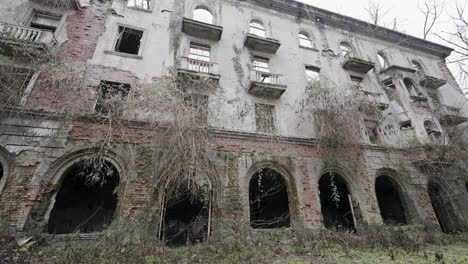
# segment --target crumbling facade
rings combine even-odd
[[[3,94],[0,121],[0,225],[17,231],[56,234],[86,233],[100,235],[120,230],[131,236],[147,236],[177,243],[203,241],[213,234],[235,234],[232,230],[251,232],[257,229],[283,230],[287,228],[369,230],[374,226],[435,227],[445,232],[466,231],[468,220],[468,173],[462,158],[467,156],[463,131],[468,120],[468,104],[444,62],[453,50],[443,46],[290,0],[142,0],[18,1],[0,0],[0,45],[2,73],[0,83]],[[203,113],[196,123],[210,135],[209,155],[217,173],[200,173],[194,164],[180,164],[186,174],[194,174],[193,181],[182,184],[175,196],[168,195],[171,180],[158,180],[165,172],[161,167],[171,147],[166,144],[171,141],[163,131],[174,117],[171,113],[144,103],[152,98],[150,86],[173,78],[188,78],[213,84],[213,89],[190,90],[190,105]],[[357,106],[353,120],[359,130],[330,126],[331,119],[344,123],[339,109],[349,110],[348,105]],[[116,96],[125,103],[116,120],[108,118],[114,107],[108,101]],[[322,119],[317,115],[320,105],[324,105]],[[195,199],[187,193],[197,193],[202,199]],[[453,153],[455,139],[461,142]]]

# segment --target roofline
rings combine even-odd
[[[313,20],[313,21],[330,25],[367,36],[370,36],[396,44],[404,46],[438,56],[444,58],[448,57],[454,49],[446,46],[429,41],[393,30],[371,24],[371,23],[336,13],[310,5],[293,0],[242,0],[256,5],[281,12],[290,14],[299,18]]]

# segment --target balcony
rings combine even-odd
[[[248,33],[246,36],[244,43],[245,46],[253,50],[260,52],[275,54],[279,48],[281,44],[280,41],[274,39],[261,37],[253,34]]]
[[[219,41],[221,38],[223,30],[223,27],[210,24],[190,19],[186,18],[183,18],[182,25],[182,32],[183,32],[189,35],[204,39],[215,41]]]
[[[208,78],[214,80],[218,82],[220,78],[218,68],[218,64],[213,62],[199,60],[186,57],[182,57],[181,64],[178,70],[178,74],[188,74],[194,77],[201,78]]]
[[[420,80],[420,84],[424,87],[431,89],[437,89],[446,84],[447,82],[446,80],[440,79],[435,77],[429,76],[424,72],[422,71],[418,71],[417,74]]]
[[[375,67],[375,63],[357,58],[353,57],[346,57],[346,59],[343,65],[344,70],[348,70],[363,74],[365,74]]]
[[[286,90],[287,86],[283,84],[283,80],[282,75],[252,70],[250,73],[250,77],[251,83],[248,92],[251,94],[262,97],[273,98],[279,98]]]
[[[453,125],[457,125],[468,121],[468,117],[463,115],[464,114],[460,113],[460,109],[459,108],[443,105],[442,105],[440,109],[440,119],[439,117],[440,122],[444,125],[452,126]]]
[[[0,45],[4,47],[8,52],[8,47],[12,45],[18,46],[23,45],[31,47],[40,49],[49,47],[55,45],[56,41],[51,31],[42,30],[34,28],[14,25],[4,23],[0,23]]]

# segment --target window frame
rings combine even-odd
[[[377,53],[377,57],[381,70],[385,70],[389,68],[390,67],[390,63],[386,54],[382,52],[378,52],[380,53]]]
[[[321,69],[318,67],[317,67],[310,65],[305,65],[304,69],[306,77],[307,84],[309,87],[309,85],[317,83],[320,84],[321,78]],[[311,72],[316,73],[317,78],[315,79],[310,78],[309,74],[307,73]]]
[[[117,24],[117,28],[115,36],[115,39],[110,53],[118,54],[121,55],[129,57],[142,57],[144,39],[146,34],[145,35],[145,30],[140,28],[122,24]],[[141,33],[140,43],[138,49],[138,53],[136,54],[117,51],[117,45],[119,41],[120,37],[120,28],[133,30],[136,31],[140,31]]]
[[[197,5],[193,10],[191,16],[193,20],[203,23],[213,25],[215,25],[216,21],[216,18],[214,13],[211,9],[206,6],[202,5]],[[194,13],[198,10],[203,10],[210,14],[211,16],[211,22],[207,22],[202,20],[196,19],[196,13]]]
[[[261,20],[257,19],[252,19],[249,23],[249,33],[258,37],[267,38],[268,34],[267,35],[267,30],[264,23]],[[263,32],[263,34],[257,34],[253,32],[258,31]],[[257,24],[261,26],[261,28],[259,27],[253,26],[253,24]]]
[[[342,57],[348,57],[355,52],[351,44],[348,43],[350,42],[345,41],[341,41],[339,45],[340,49],[340,53]]]
[[[119,89],[126,89],[126,95],[121,94],[123,95],[121,99],[127,98],[124,100],[122,100],[122,103],[128,103],[129,97],[130,99],[131,85],[128,83],[122,83],[114,81],[104,80],[100,80],[99,84],[96,87],[96,100],[95,104],[93,108],[93,113],[97,114],[106,115],[110,113],[110,109],[106,109],[105,101],[109,99],[109,97],[103,96],[101,91],[101,87],[105,85],[119,85],[123,86]],[[98,111],[97,107],[100,107],[100,110]],[[118,91],[116,92],[120,92],[122,91]]]
[[[59,31],[62,26],[62,22],[63,20],[65,15],[52,13],[34,9],[33,8],[30,18],[28,22],[28,26],[32,28],[35,28],[39,30],[52,32],[54,35]],[[35,27],[34,24],[41,25],[43,24],[34,23],[34,19],[39,16],[40,17],[51,18],[57,21],[57,24],[54,30],[49,29],[45,28]]]
[[[151,13],[153,9],[155,0],[127,0],[126,8],[132,9],[145,12]],[[136,3],[137,1],[141,1],[142,3],[146,1],[150,1],[148,8],[144,8],[139,6],[133,5],[135,6],[129,6],[130,2],[132,2]]]
[[[300,31],[298,34],[299,47],[309,49],[314,49],[315,47],[314,42],[313,42],[311,37],[310,34],[304,31]],[[302,45],[302,42],[308,43],[308,45]],[[304,36],[306,38],[304,38],[300,36]]]

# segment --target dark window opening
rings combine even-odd
[[[274,116],[275,106],[273,105],[259,104],[255,104],[256,129],[257,132],[268,133],[273,133],[276,131],[275,124],[275,114]]]
[[[424,122],[424,126],[427,133],[429,137],[432,142],[438,144],[442,143],[443,139],[442,134],[438,129],[433,122],[427,120],[427,121]]]
[[[97,92],[98,90],[97,102],[95,108],[95,112],[101,114],[110,114],[108,113],[120,114],[128,96],[130,88],[130,85],[116,82],[105,81],[101,81],[98,87]]]
[[[286,184],[281,174],[274,170],[270,169],[261,169],[254,174],[250,181],[249,186],[250,223],[253,228],[262,228],[266,229],[271,228],[275,228],[290,227],[290,218],[288,193]]]
[[[354,88],[360,88],[363,80],[363,78],[359,76],[351,75],[350,76],[350,77],[352,84]]]
[[[56,16],[43,14],[34,14],[34,16],[31,22],[30,27],[44,30],[48,30],[54,32],[55,32],[60,22],[61,18],[60,16]]]
[[[405,130],[414,128],[412,126],[411,120],[409,120],[407,121],[401,122],[400,125],[400,130]]]
[[[210,194],[203,190],[195,184],[184,183],[169,195],[166,191],[165,213],[163,218],[162,235],[161,239],[166,242],[167,245],[176,246],[181,246],[204,242],[207,240],[209,231]]]
[[[375,188],[377,198],[380,210],[381,216],[385,225],[390,225],[407,224],[407,220],[405,214],[404,209],[398,189],[397,183],[391,178],[387,176],[381,176],[376,179]]]
[[[0,66],[0,105],[18,105],[25,92],[25,91],[31,80],[33,73],[30,69],[19,68],[8,66]]]
[[[50,214],[48,225],[48,232],[52,234],[85,233],[100,232],[107,228],[112,222],[117,205],[118,198],[115,192],[119,182],[119,175],[117,170],[110,162],[104,161],[85,160],[77,163],[68,169],[65,173],[63,182],[56,196],[54,206]]]
[[[4,175],[4,169],[2,164],[0,162],[0,181],[1,181]]]
[[[428,191],[433,208],[439,224],[441,228],[444,233],[450,233],[458,231],[461,231],[457,224],[457,220],[454,206],[451,202],[451,200],[447,192],[443,191],[439,185],[435,183],[429,183],[428,187]]]
[[[141,39],[143,35],[143,31],[133,29],[122,26],[119,26],[117,44],[116,42],[115,51],[125,53],[131,54],[138,55],[141,43]]]
[[[350,194],[346,183],[342,177],[336,174],[326,173],[328,174],[323,175],[319,181],[319,188],[322,214],[325,227],[331,230],[354,230],[355,226],[353,212],[350,201]]]
[[[382,83],[385,87],[395,89],[396,87],[392,79],[393,78],[391,78],[384,80]]]

